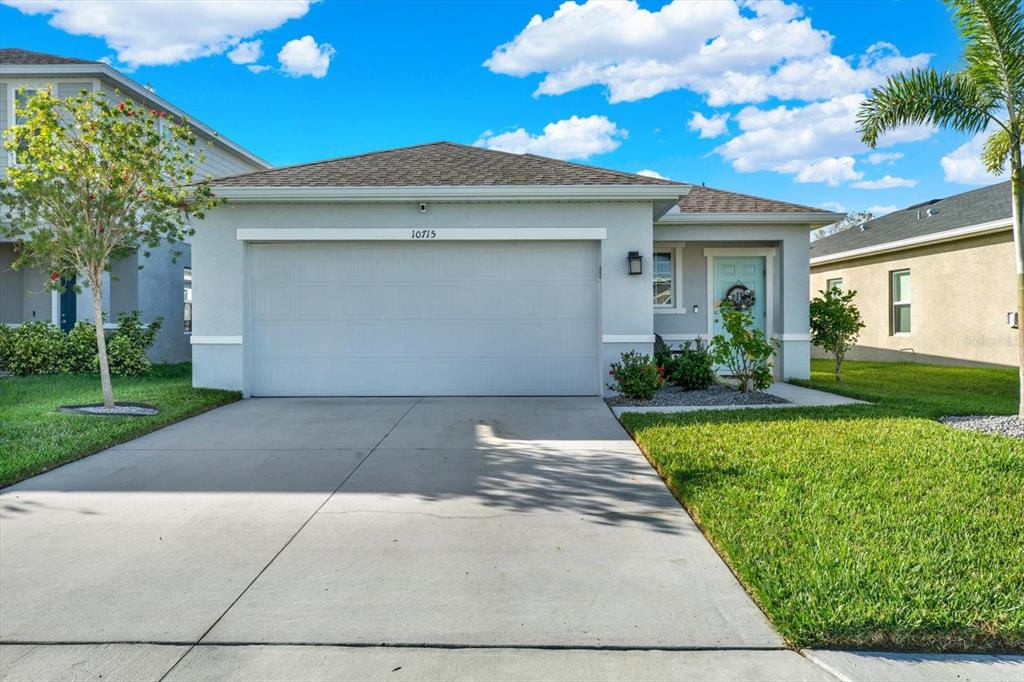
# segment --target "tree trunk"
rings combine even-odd
[[[1022,173],[1019,147],[1012,156],[1011,163],[1011,179],[1013,230],[1016,249],[1017,295],[1018,329],[1019,395],[1018,415],[1024,419],[1024,233],[1022,233],[1022,214],[1024,214],[1024,179]]]
[[[835,371],[834,369],[835,379],[836,383],[842,383],[841,374],[841,369],[843,358],[841,355],[837,354],[835,357]]]
[[[102,307],[102,274],[94,281],[90,281],[89,285],[92,292],[95,328],[96,334],[100,376],[104,406],[111,409],[115,406],[111,383],[104,328],[104,323]]]

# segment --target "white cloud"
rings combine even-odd
[[[253,40],[255,41],[242,42],[235,46],[235,48],[228,52],[227,56],[230,61],[235,64],[253,64],[259,61],[262,54],[262,40]]]
[[[818,207],[828,211],[839,213],[845,213],[846,209],[841,203],[833,201],[820,202],[822,203],[817,204]]]
[[[865,180],[853,183],[851,186],[858,189],[874,190],[898,188],[904,187],[909,188],[916,186],[918,181],[913,179],[909,179],[886,174],[882,178],[874,180]]]
[[[826,182],[831,185],[844,181],[860,180],[863,174],[855,170],[855,155],[866,151],[856,131],[856,116],[864,95],[853,94],[800,106],[780,106],[768,109],[750,106],[744,108],[733,117],[742,132],[716,148],[716,152],[731,163],[734,169],[742,173],[766,170],[795,175],[798,182]],[[928,138],[934,132],[933,128],[919,126],[899,129],[879,140],[879,147]]]
[[[636,171],[636,175],[658,179],[665,180],[671,179],[665,176],[664,176],[656,171],[648,169]]]
[[[495,49],[485,65],[494,72],[521,77],[535,73],[545,74],[535,94],[557,95],[595,84],[607,86],[610,102],[633,101],[676,89],[688,89],[703,94],[712,106],[772,99],[822,99],[858,92],[877,84],[892,72],[927,64],[930,54],[903,57],[893,45],[881,42],[871,46],[855,60],[832,55],[833,35],[813,27],[800,6],[775,0],[733,0],[713,2],[674,0],[656,11],[642,9],[635,0],[612,2],[592,0],[579,4],[571,0],[562,3],[548,19],[536,14],[516,37]]]
[[[495,135],[492,131],[485,131],[474,144],[483,147],[516,153],[529,153],[566,160],[571,159],[584,160],[594,155],[609,152],[619,147],[622,141],[629,133],[604,116],[596,115],[581,117],[574,115],[569,118],[547,124],[541,134],[532,135],[523,128]]]
[[[721,136],[727,132],[727,121],[730,116],[728,113],[717,114],[707,117],[700,112],[694,111],[688,125],[688,129],[692,131],[699,131],[699,138],[713,138]]]
[[[900,152],[873,152],[866,157],[865,161],[872,165],[878,165],[884,163],[891,164],[904,157],[904,154]]]
[[[119,0],[3,0],[4,4],[14,7],[24,13],[50,15],[49,24],[73,35],[88,35],[103,39],[117,54],[117,59],[131,68],[143,65],[166,65],[224,53],[243,40],[263,31],[270,30],[307,13],[312,0],[277,0],[273,2],[238,0],[149,0],[145,2],[126,2]]]
[[[318,79],[324,77],[327,73],[331,60],[335,54],[333,46],[327,43],[317,44],[316,40],[309,34],[299,39],[295,39],[286,43],[279,52],[278,56],[283,72],[294,77],[299,77],[308,75]]]
[[[245,67],[250,71],[255,74],[261,73],[270,69],[272,67],[265,65],[254,64],[250,64]]]
[[[984,143],[988,135],[987,131],[976,135],[968,142],[958,147],[950,153],[943,156],[940,162],[947,182],[975,185],[983,185],[992,184],[1009,178],[1008,170],[1001,175],[997,176],[990,174],[981,160],[981,155]]]
[[[867,207],[869,208],[865,209],[875,217],[879,217],[899,210],[899,207],[892,205],[875,205]]]
[[[826,183],[830,186],[838,186],[841,182],[861,179],[863,174],[854,169],[855,159],[850,156],[826,158],[811,161],[798,161],[790,162],[781,167],[781,172],[795,173],[795,181],[801,183]]]

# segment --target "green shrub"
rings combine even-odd
[[[58,327],[50,322],[36,321],[23,324],[13,332],[9,349],[7,353],[7,364],[10,371],[19,375],[60,373],[67,371],[68,352],[67,337]]]
[[[679,352],[671,356],[665,367],[665,377],[667,381],[680,387],[684,390],[703,390],[712,386],[716,380],[716,374],[714,368],[714,360],[709,347],[700,338],[693,344],[688,340],[681,347]]]
[[[665,342],[661,336],[656,334],[654,346],[654,359],[656,366],[666,369],[672,358],[672,352],[670,346]]]
[[[8,366],[8,356],[10,352],[13,341],[14,330],[5,324],[0,323],[0,369],[6,370]]]
[[[712,342],[711,353],[715,363],[726,366],[730,372],[740,383],[740,390],[745,393],[752,389],[761,390],[768,388],[773,382],[771,357],[775,350],[763,331],[753,327],[753,317],[750,310],[737,310],[731,300],[726,300],[718,307],[726,335],[716,335]]]
[[[73,373],[89,373],[96,372],[98,363],[95,325],[90,322],[80,321],[67,333],[67,371]]]
[[[609,373],[616,383],[608,385],[608,388],[629,398],[647,400],[652,399],[664,382],[664,370],[658,366],[650,356],[633,351],[622,354],[620,362],[612,363]]]
[[[830,286],[826,291],[821,291],[821,296],[814,298],[810,304],[810,326],[812,343],[833,355],[835,363],[834,368],[835,382],[842,383],[841,372],[843,361],[848,350],[856,343],[861,329],[865,326],[859,311],[853,301],[857,292],[853,290],[845,292]]]
[[[109,339],[107,345],[107,351],[110,370],[112,375],[137,377],[145,374],[149,371],[151,364],[146,355],[145,349],[135,344],[129,336],[113,334]]]
[[[107,339],[108,360],[112,374],[122,376],[141,376],[149,371],[151,364],[146,355],[146,350],[153,344],[162,325],[162,318],[157,318],[147,325],[142,325],[140,312],[136,310],[119,314],[117,319],[118,327]]]

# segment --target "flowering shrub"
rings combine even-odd
[[[621,360],[611,364],[610,375],[615,383],[609,384],[608,388],[629,398],[635,399],[650,400],[664,383],[664,369],[658,366],[650,356],[633,351],[621,354]]]
[[[713,340],[711,354],[715,363],[726,366],[729,370],[731,375],[739,381],[741,391],[745,393],[751,390],[762,390],[768,388],[773,382],[771,357],[774,352],[774,348],[763,331],[753,328],[753,318],[750,310],[737,310],[731,301],[726,300],[720,305],[719,310],[726,335],[716,335]]]
[[[669,382],[680,387],[685,390],[700,390],[707,389],[716,382],[716,374],[714,368],[714,361],[709,346],[699,338],[694,345],[689,340],[684,343],[679,352],[669,357],[665,366],[665,376]]]

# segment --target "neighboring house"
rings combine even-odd
[[[1009,181],[941,199],[914,205],[811,243],[811,290],[815,293],[829,286],[857,290],[856,300],[866,325],[855,348],[847,356],[853,359],[1017,366],[1016,278]]]
[[[609,364],[630,348],[650,354],[656,332],[673,344],[716,332],[715,306],[730,289],[744,284],[756,293],[755,322],[779,343],[776,371],[781,378],[809,377],[808,288],[808,232],[841,216],[811,208],[550,159],[440,142],[252,173],[214,181],[215,191],[229,200],[198,225],[193,241],[194,308],[193,375],[195,385],[238,389],[250,396],[337,395],[596,395],[605,392]]]
[[[50,87],[57,96],[66,97],[84,90],[107,92],[114,100],[126,98],[189,120],[205,145],[205,161],[199,166],[197,177],[230,175],[269,168],[269,164],[190,117],[149,89],[130,80],[106,64],[10,48],[0,50],[0,131],[15,123],[15,104],[18,97],[27,97],[40,88]],[[190,243],[176,245],[183,254],[172,264],[171,254],[175,249],[169,244],[153,250],[149,259],[140,254],[113,264],[110,281],[104,288],[104,309],[109,321],[114,321],[119,313],[139,309],[145,322],[157,317],[164,317],[164,327],[150,352],[152,360],[178,362],[190,359],[189,338],[185,319],[190,293]],[[50,320],[68,330],[78,320],[93,320],[91,295],[87,289],[76,295],[70,287],[62,294],[45,290],[48,274],[34,269],[11,270],[16,243],[0,241],[0,323],[14,325],[37,320]],[[10,160],[5,150],[0,150],[0,175],[5,174]]]

